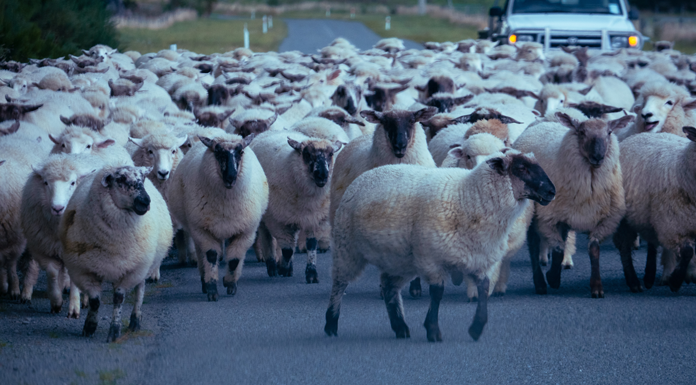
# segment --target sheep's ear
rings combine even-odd
[[[507,124],[520,124],[523,122],[520,122],[510,117],[503,115],[499,115],[497,119],[501,121],[502,123]]]
[[[285,104],[287,105],[277,106],[276,107],[275,112],[277,113],[275,114],[281,115],[288,111],[292,106],[292,104]]]
[[[40,172],[38,171],[41,171],[37,168],[32,164],[31,166],[30,164],[31,170],[32,168],[33,173],[40,176]]]
[[[256,133],[252,133],[250,134],[244,138],[243,143],[243,148],[245,148],[250,145],[250,144],[255,137],[256,135]]]
[[[116,143],[115,142],[113,139],[107,139],[97,144],[97,148],[106,148]]]
[[[145,178],[151,173],[154,168],[153,166],[146,166],[142,167],[136,167],[137,170],[141,173],[141,177],[144,179]]]
[[[0,160],[0,165],[4,164],[6,161],[7,160]]]
[[[292,148],[301,153],[302,149],[302,143],[299,142],[288,137],[288,143]]]
[[[427,86],[423,85],[425,86],[416,86],[414,87],[417,91],[422,92],[426,92],[427,90]]]
[[[90,56],[90,52],[88,50],[82,49],[82,51],[85,55]]]
[[[579,127],[579,123],[568,115],[562,112],[557,112],[555,115],[559,120],[561,124],[571,129],[576,129]]]
[[[2,133],[2,135],[8,135],[17,132],[20,127],[20,121],[16,120],[11,126],[6,129],[0,129],[0,133]]]
[[[49,134],[49,138],[54,144],[58,144],[60,143],[58,139],[57,139],[51,134]]]
[[[454,122],[459,123],[466,123],[470,122],[471,118],[473,114],[468,114],[470,115],[464,115],[453,119]]]
[[[359,119],[355,118],[351,116],[349,116],[346,118],[346,122],[353,124],[359,125],[361,126],[365,126],[364,122]]]
[[[188,140],[188,136],[186,135],[182,136],[184,137],[177,137],[178,140],[177,145],[176,147],[180,147],[185,145]]]
[[[42,104],[38,105],[28,106],[23,106],[21,107],[22,111],[22,114],[25,114],[36,110],[42,107],[44,105]]]
[[[579,93],[586,96],[593,88],[593,86],[591,86],[587,88],[582,90],[578,91]]]
[[[61,115],[60,118],[61,121],[66,125],[71,125],[71,120],[68,118]]]
[[[209,88],[212,86],[206,83],[201,83],[201,85],[202,85],[204,89],[209,90]]]
[[[222,122],[223,121],[232,115],[236,110],[237,109],[232,109],[225,112],[221,113],[217,116],[218,120]]]
[[[460,97],[454,98],[453,100],[456,105],[462,105],[470,101],[475,96],[472,94],[470,95],[468,95]]]
[[[684,110],[689,110],[696,109],[696,99],[693,99],[689,101],[685,101],[682,106]]]
[[[198,136],[199,139],[201,143],[202,143],[207,147],[212,150],[214,150],[215,142],[213,139],[201,136]]]
[[[489,166],[489,167],[497,172],[501,175],[505,175],[507,173],[508,167],[508,162],[506,158],[497,157],[486,160],[486,162]]]
[[[338,69],[336,70],[327,76],[327,80],[330,81],[331,81],[339,77],[341,73],[341,71],[342,70]]]
[[[266,120],[267,127],[270,127],[277,119],[278,115],[276,112],[273,116],[267,119]]]
[[[333,144],[333,149],[334,153],[336,153],[341,149],[343,145],[348,144],[341,141],[335,141]]]
[[[88,176],[96,172],[97,170],[96,168],[79,175],[77,179],[78,181],[83,179]]]
[[[430,119],[435,115],[438,113],[438,109],[435,107],[427,107],[415,112],[413,115],[416,122],[420,122],[429,120]]]
[[[683,132],[687,135],[687,138],[693,142],[696,142],[696,127],[686,126],[682,128]]]
[[[448,153],[450,155],[457,159],[460,159],[464,157],[464,151],[461,145],[456,144],[452,146]]]
[[[613,120],[608,122],[608,126],[610,133],[618,129],[621,129],[625,127],[631,122],[634,120],[634,116],[630,115],[627,115],[615,120]]]
[[[395,95],[399,93],[404,91],[410,87],[407,85],[404,85],[386,90],[384,91],[387,91],[389,95]]]
[[[540,117],[541,117],[541,113],[540,112],[536,110],[533,110],[531,111],[535,116]]]
[[[130,137],[127,139],[131,142],[132,142],[137,146],[141,148],[142,148],[143,144],[142,143],[142,139],[135,138],[131,137]]]
[[[364,110],[360,112],[360,115],[369,122],[372,123],[376,124],[380,124],[383,117],[383,114],[379,112],[372,110]]]
[[[104,187],[109,188],[113,182],[114,178],[114,176],[110,173],[105,173],[102,178],[102,179],[101,183]]]

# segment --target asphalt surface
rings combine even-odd
[[[410,298],[406,287],[403,292],[406,320],[411,330],[411,339],[397,340],[389,325],[386,309],[378,294],[378,271],[372,266],[346,290],[337,338],[323,335],[324,317],[330,291],[331,253],[318,255],[319,284],[304,284],[305,254],[296,255],[294,278],[268,278],[264,263],[257,263],[253,253],[249,252],[236,296],[221,295],[219,302],[206,302],[196,268],[175,268],[171,259],[166,261],[159,284],[148,284],[143,311],[143,330],[136,335],[126,334],[119,343],[105,344],[111,312],[111,291],[105,286],[98,330],[92,339],[80,336],[87,309],[83,309],[80,320],[66,319],[67,303],[59,315],[51,315],[43,272],[31,306],[0,298],[0,384],[74,384],[113,383],[132,384],[213,383],[334,384],[376,383],[412,384],[435,383],[602,383],[625,384],[647,383],[694,384],[693,358],[696,344],[695,304],[696,285],[684,286],[676,296],[662,285],[639,294],[631,294],[624,282],[618,255],[610,244],[603,245],[601,263],[606,299],[590,299],[589,268],[585,237],[579,238],[574,270],[564,270],[561,288],[543,296],[534,294],[531,269],[525,247],[514,258],[507,295],[490,299],[488,324],[479,342],[473,342],[466,332],[477,306],[467,301],[465,288],[447,284],[440,311],[440,322],[444,343],[428,343],[422,325],[429,303],[427,287],[419,300]],[[645,246],[636,253],[636,269],[642,271],[645,258]],[[124,321],[132,308],[129,292],[124,309]]]
[[[328,45],[335,39],[339,37],[345,38],[358,48],[364,50],[371,48],[382,38],[375,33],[360,22],[323,19],[283,19],[288,28],[288,36],[281,44],[279,48],[279,52],[298,50],[304,53],[315,53],[320,49]],[[409,40],[403,40],[407,49],[422,49],[422,45]]]

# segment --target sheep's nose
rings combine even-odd
[[[161,179],[166,179],[169,174],[169,171],[158,171],[158,177]]]
[[[653,113],[646,113],[648,114],[644,114],[640,115],[644,118],[642,119],[647,119],[653,116]]]
[[[65,207],[66,206],[57,205],[56,206],[52,206],[52,213],[55,215],[60,215],[63,211]]]

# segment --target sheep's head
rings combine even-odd
[[[443,162],[442,167],[453,167],[455,166],[467,169],[472,169],[484,161],[486,157],[494,153],[499,152],[506,147],[503,141],[487,133],[481,133],[472,136],[465,140],[463,144],[452,144],[448,153],[448,158],[456,160],[456,164],[448,164],[447,159]]]
[[[42,183],[45,190],[43,205],[50,208],[51,214],[55,216],[62,215],[79,182],[87,176],[92,174],[98,170],[95,168],[80,166],[77,162],[77,158],[59,155],[49,157],[46,162],[38,168],[32,167],[34,173],[33,177]]]
[[[333,105],[343,108],[349,115],[355,116],[359,110],[362,97],[362,89],[353,83],[350,83],[338,86],[331,98]]]
[[[556,193],[555,187],[551,180],[533,156],[528,154],[523,154],[519,151],[507,149],[503,149],[501,156],[494,156],[486,161],[487,165],[501,175],[508,176],[511,181],[513,193],[517,200],[529,199],[535,201],[544,206],[548,205],[554,198]]]
[[[437,113],[437,109],[433,107],[428,107],[417,111],[399,110],[392,110],[384,113],[376,111],[366,110],[361,112],[362,117],[372,123],[379,124],[383,127],[393,153],[398,158],[403,158],[414,139],[416,134],[415,130],[417,129],[416,123],[429,120]]]
[[[16,73],[19,73],[25,65],[19,62],[15,61],[2,61],[4,62],[0,62],[0,69],[5,70]]]
[[[332,108],[327,108],[316,115],[323,118],[324,118],[333,122],[345,129],[350,124],[356,124],[364,127],[364,123],[362,120],[355,118],[347,113],[346,111],[338,107],[334,107]]]
[[[221,84],[215,84],[207,88],[208,96],[208,105],[223,105],[231,95],[230,90],[225,86]]]
[[[475,96],[472,94],[461,96],[456,97],[452,94],[444,93],[438,93],[433,95],[429,98],[427,100],[421,101],[422,104],[433,107],[437,108],[439,113],[446,113],[451,111],[458,106],[462,105],[466,103],[471,100]]]
[[[225,188],[229,189],[233,188],[237,179],[245,148],[249,145],[256,134],[252,134],[246,137],[233,140],[225,140],[210,138],[199,136],[200,141],[212,152],[218,164],[221,178],[224,184]]]
[[[275,114],[266,119],[252,119],[242,120],[230,119],[230,123],[236,128],[235,132],[243,137],[246,137],[252,134],[259,134],[268,130],[278,117]]]
[[[89,128],[94,131],[99,132],[104,128],[104,122],[96,117],[92,115],[86,114],[76,114],[68,118],[60,115],[60,120],[67,125],[73,125],[81,127]]]
[[[7,103],[0,104],[0,122],[8,120],[19,120],[26,114],[34,111],[38,109],[43,106],[43,104],[37,105],[27,105],[16,103],[7,102]]]
[[[520,47],[516,47],[518,48],[516,58],[517,60],[528,61],[535,61],[539,60],[543,61],[545,58],[543,51],[543,45],[536,43],[525,43]]]
[[[474,72],[479,73],[483,71],[483,63],[481,58],[478,54],[472,53],[464,53],[461,57],[457,66],[464,71],[470,72]]]
[[[207,127],[214,127],[223,128],[222,125],[235,111],[235,109],[231,109],[220,112],[210,111],[204,111],[196,113],[197,123],[202,126]]]
[[[132,82],[125,79],[119,79],[117,83],[110,79],[108,82],[108,84],[111,90],[111,97],[126,96],[133,96],[144,84],[144,82],[139,83],[135,84]]]
[[[611,135],[614,130],[623,128],[633,121],[634,117],[629,115],[608,122],[600,119],[591,119],[581,122],[579,122],[563,112],[557,112],[556,116],[563,125],[574,131],[577,137],[580,154],[587,160],[591,167],[596,168],[601,167],[611,144]]]
[[[428,129],[428,133],[430,138],[434,137],[440,131],[450,125],[457,124],[457,120],[453,119],[447,114],[437,114],[433,116],[433,117],[426,121],[422,121],[421,124],[424,128],[427,127]]]
[[[454,119],[458,123],[475,123],[482,120],[490,120],[495,119],[499,121],[504,124],[520,124],[522,123],[514,119],[503,114],[496,110],[484,107],[479,107],[472,113],[468,115],[464,115]]]
[[[637,113],[642,120],[643,131],[653,133],[662,131],[664,125],[669,115],[676,109],[688,110],[696,108],[696,100],[688,100],[682,95],[676,95],[669,92],[662,94],[656,92],[640,96],[633,107],[633,112]],[[677,110],[676,113],[684,113]]]
[[[188,140],[188,136],[176,137],[171,134],[166,135],[156,134],[152,134],[140,139],[129,137],[129,141],[133,142],[139,149],[145,153],[144,161],[145,165],[152,167],[151,171],[155,172],[156,178],[162,181],[169,179],[182,155],[180,147],[186,144]]]
[[[569,104],[570,107],[580,110],[583,114],[590,118],[601,118],[605,114],[619,112],[623,110],[623,108],[611,106],[591,101],[585,101],[577,104],[573,103]]]
[[[102,186],[106,188],[115,206],[119,209],[127,211],[131,211],[138,215],[144,215],[149,211],[151,199],[145,188],[145,180],[152,170],[152,167],[143,167],[125,166],[125,167],[105,169],[101,181]]]
[[[50,140],[55,144],[51,153],[80,154],[89,154],[97,148],[99,149],[108,147],[116,142],[112,139],[107,139],[95,143],[94,137],[82,131],[82,128],[74,127],[69,127],[57,138],[50,134],[49,135]]]
[[[331,142],[327,140],[310,139],[300,142],[288,137],[288,143],[302,158],[310,177],[317,187],[322,188],[328,183],[333,166],[333,155],[340,150],[344,143],[339,141]]]
[[[365,92],[365,98],[368,106],[374,110],[380,112],[390,110],[395,102],[396,95],[409,87],[407,86],[390,87],[374,86],[371,89]]]
[[[425,86],[418,86],[414,87],[420,92],[423,93],[424,98],[429,98],[438,93],[445,93],[450,94],[454,93],[456,88],[454,82],[450,77],[444,76],[434,76],[430,78]]]

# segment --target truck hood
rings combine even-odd
[[[615,31],[630,32],[635,31],[634,25],[623,15],[604,15],[582,14],[562,14],[554,13],[552,14],[518,14],[508,17],[507,20],[510,30],[523,29],[541,29],[550,28],[554,30],[587,31],[600,31],[604,29],[611,31]]]

